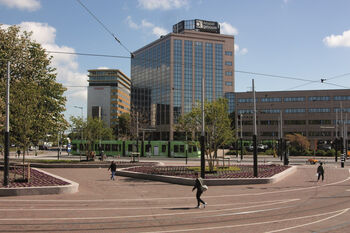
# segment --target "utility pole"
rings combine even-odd
[[[256,116],[256,98],[255,94],[254,79],[252,79],[252,83],[253,97],[253,104],[254,108],[253,113],[253,123],[254,127],[253,138],[253,163],[254,177],[257,177],[258,175],[258,171],[257,146],[257,133]]]
[[[10,113],[9,109],[10,103],[10,62],[8,62],[7,71],[8,71],[7,74],[6,93],[6,113],[5,132],[5,140],[4,145],[5,143],[4,160],[4,180],[3,184],[4,186],[8,186],[9,178],[9,117]]]
[[[200,140],[201,148],[201,176],[204,180],[205,176],[205,119],[204,104],[205,100],[204,77],[202,77],[202,95],[201,102],[202,120],[201,136]]]
[[[242,127],[243,116],[244,115],[240,114],[240,139],[241,155],[241,162],[243,159],[243,125]]]

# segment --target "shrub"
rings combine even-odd
[[[317,156],[325,156],[326,154],[327,153],[323,150],[317,150],[315,154]]]

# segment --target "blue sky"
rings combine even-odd
[[[296,78],[301,80],[272,77],[236,72],[235,89],[240,93],[251,89],[251,79],[255,80],[256,91],[266,91],[350,88],[350,1],[345,0],[198,0],[81,0],[130,51],[134,51],[155,40],[161,35],[170,32],[173,24],[184,19],[202,19],[220,22],[222,33],[234,35],[236,47],[235,56],[235,70],[269,74]],[[0,0],[0,23],[6,25],[19,25],[25,30],[34,31],[33,38],[42,44],[47,50],[71,52],[105,54],[121,56],[129,56],[128,52],[113,39],[76,0]],[[80,116],[81,112],[72,106],[83,106],[86,118],[86,102],[87,70],[104,67],[118,69],[130,76],[130,60],[113,58],[52,54],[54,58],[52,65],[57,68],[58,81],[68,87],[66,113],[67,120],[70,115]],[[321,78],[327,80],[321,84]]]

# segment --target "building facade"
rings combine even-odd
[[[88,117],[96,117],[101,119],[105,122],[107,126],[112,127],[116,124],[118,116],[123,113],[130,113],[130,98],[131,82],[130,78],[117,69],[96,69],[92,70],[88,70],[89,83],[88,92]]]
[[[131,71],[132,85],[131,98],[133,111],[141,112],[147,119],[149,127],[153,129],[152,136],[153,140],[177,140],[175,127],[180,116],[185,113],[190,112],[193,106],[202,99],[202,81],[204,81],[204,93],[206,101],[212,101],[218,98],[224,97],[227,92],[234,92],[234,37],[220,34],[220,27],[218,23],[209,21],[199,20],[186,20],[174,25],[172,32],[134,52],[134,56],[131,62]]]
[[[341,90],[316,90],[288,91],[256,92],[257,136],[259,140],[276,139],[280,137],[282,127],[282,135],[293,133],[298,133],[304,135],[311,141],[331,141],[338,137],[344,136],[343,131],[345,125],[345,136],[349,135],[350,115],[350,89]],[[228,97],[235,103],[232,109],[235,113],[236,117],[236,125],[239,135],[241,130],[244,139],[251,139],[253,132],[253,92],[242,92],[232,94]],[[242,120],[242,130],[240,127]]]

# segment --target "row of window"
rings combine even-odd
[[[309,98],[308,96],[308,101],[330,101],[332,97],[328,96],[310,96]],[[283,100],[285,102],[304,102],[306,99],[306,97],[284,97]],[[282,102],[282,98],[280,97],[267,97],[263,98],[260,98],[261,102]],[[350,100],[350,96],[335,96],[334,95],[333,100],[339,101],[343,101]],[[253,98],[239,98],[237,99],[238,103],[251,103],[253,102]],[[260,99],[256,98],[256,102],[258,102],[258,100]],[[232,71],[231,74],[232,76]]]
[[[300,134],[304,136],[314,137],[331,136],[335,136],[335,132],[329,131],[310,131],[307,133],[303,131],[304,132],[284,132],[284,135],[291,134]],[[264,131],[259,133],[260,136],[271,137],[278,137],[279,135],[277,131]],[[244,137],[250,137],[254,134],[251,132],[244,132],[242,133]],[[350,132],[348,132],[348,136],[350,136]]]
[[[306,125],[308,122],[308,125],[332,125],[336,124],[336,121],[339,124],[341,124],[340,120],[337,121],[335,120],[295,120],[284,120],[283,123],[285,125]],[[279,125],[279,121],[277,120],[261,120],[260,123],[260,125]],[[253,125],[253,120],[243,120],[242,123],[242,125]],[[350,120],[346,121],[343,122],[346,124],[350,124]],[[257,121],[257,124],[259,124],[259,121]]]
[[[284,113],[307,113],[305,112],[314,113],[329,113],[331,112],[331,108],[308,108],[310,109],[302,108],[287,108],[289,109],[284,109]],[[262,110],[257,110],[257,113],[268,114],[274,114],[279,113],[282,111],[279,109],[260,109]],[[237,111],[238,115],[243,114],[252,114],[255,112],[251,109],[240,109]],[[350,112],[350,108],[333,108],[333,112],[339,112],[348,113]]]

